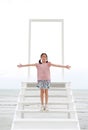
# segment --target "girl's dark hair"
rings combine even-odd
[[[48,57],[46,53],[42,53],[40,57],[43,57],[41,56],[46,55],[47,60],[46,63],[48,63]],[[39,64],[42,64],[41,59],[39,60]]]

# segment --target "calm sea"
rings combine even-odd
[[[11,128],[11,126],[13,118],[16,105],[17,99],[18,93],[19,95],[19,90],[12,90],[8,89],[2,90],[1,88],[0,93],[0,130],[10,130]],[[88,130],[88,90],[83,90],[83,89],[81,90],[73,90],[73,94],[76,105],[77,110],[78,114],[79,121],[81,130]]]

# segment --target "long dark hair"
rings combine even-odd
[[[39,56],[42,57],[44,55],[46,55],[47,60],[46,63],[48,63],[48,57],[46,53],[43,53]],[[42,64],[41,58],[39,61],[39,64]]]

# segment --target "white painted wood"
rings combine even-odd
[[[57,102],[52,102],[47,104],[50,105],[58,105],[61,104],[59,105],[63,104],[67,104],[65,105],[72,104],[74,103],[70,101],[62,101],[64,100]],[[25,102],[20,101],[19,103],[18,101],[18,104],[31,105],[39,105],[40,103],[39,102],[33,103],[27,102],[29,101],[23,101]]]
[[[66,129],[64,128],[69,129],[73,128],[78,129],[77,125],[78,121],[76,120],[67,120],[63,119],[65,120],[61,119],[60,120],[55,118],[56,119],[52,118],[54,119],[49,118],[51,119],[44,118],[42,119],[31,118],[29,119],[24,120],[26,119],[20,119],[14,120],[15,125],[14,128],[17,129],[21,127],[23,130],[27,128],[32,129],[37,129],[35,128],[39,129],[38,128],[42,130],[43,129],[48,129],[46,128],[51,129],[64,129],[64,130]]]
[[[61,46],[62,44],[61,49],[61,64],[65,65],[64,64],[64,19],[30,19],[29,22],[29,38],[28,51],[28,63],[30,64],[31,50],[31,26],[33,22],[54,22],[61,23],[61,30],[62,28],[61,32],[62,36],[61,34]],[[62,81],[64,81],[64,68],[62,68],[62,75],[61,73],[62,77]],[[28,68],[28,77],[30,77],[30,68]]]
[[[49,94],[49,103],[48,105],[49,111],[43,111],[45,112],[40,111],[41,103],[40,105],[39,93],[38,89],[37,89],[33,87],[37,84],[36,83],[22,82],[22,86],[21,90],[19,94],[17,105],[15,112],[14,119],[13,121],[11,130],[34,130],[38,129],[45,130],[80,130],[79,123],[77,115],[76,107],[74,101],[73,95],[72,94],[72,90],[70,84],[71,83],[66,82],[54,83],[50,84],[52,85],[51,89],[53,90],[51,91],[49,91],[51,95],[51,97]],[[29,94],[31,95],[28,95]]]
[[[57,87],[69,87],[67,85],[71,83],[69,82],[58,82],[60,83],[56,82],[52,82],[51,84],[51,88],[54,87],[54,88]],[[37,82],[30,82],[24,81],[26,82],[22,82],[22,87],[35,87],[37,84]]]
[[[60,127],[60,130],[76,130],[78,130],[74,128],[72,129],[61,129]],[[44,130],[59,130],[58,128],[56,129],[50,129],[46,128],[48,129],[41,129]],[[42,130],[38,128],[39,129],[35,129],[32,128],[29,130]],[[21,129],[14,129],[17,130],[23,130]],[[30,129],[22,129],[24,130],[28,130]]]

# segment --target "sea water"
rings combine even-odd
[[[16,106],[17,102],[17,98],[20,90],[16,90],[6,89],[2,90],[1,88],[0,93],[0,130],[11,130],[11,127],[13,119]],[[83,90],[83,89],[81,90],[73,90],[73,95],[77,110],[78,117],[81,130],[88,130],[88,90]]]

